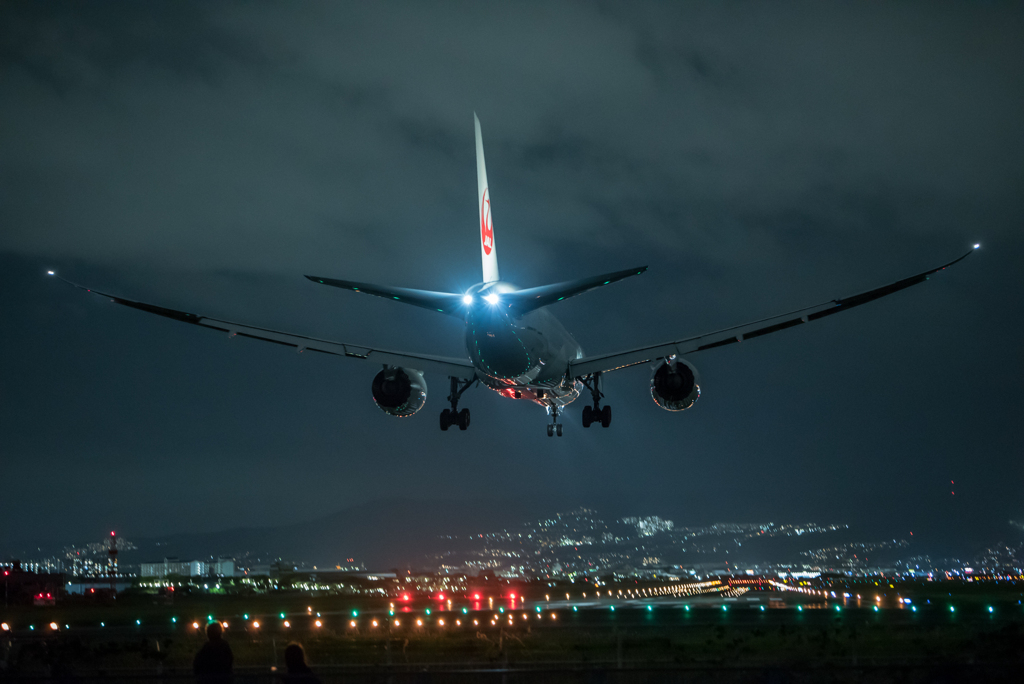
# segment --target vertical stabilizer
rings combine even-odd
[[[483,277],[483,282],[492,282],[500,280],[497,261],[491,210],[491,200],[489,192],[485,164],[480,122],[475,112],[474,115],[478,185],[478,202],[480,210],[480,237]]]

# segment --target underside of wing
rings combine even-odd
[[[378,285],[353,281],[306,275],[306,278],[316,283],[376,296],[461,318],[465,313],[461,295],[456,294]]]
[[[673,356],[688,354],[751,339],[823,318],[881,298],[925,281],[931,275],[957,263],[972,253],[973,249],[951,262],[893,283],[848,297],[830,300],[820,304],[709,333],[682,339],[609,354],[592,356],[570,362],[570,376],[583,377],[596,372],[608,372]]]
[[[62,281],[77,288],[108,298],[114,303],[179,321],[222,332],[230,336],[254,339],[289,347],[299,352],[309,351],[344,357],[371,361],[376,363],[409,367],[422,371],[443,373],[450,376],[469,379],[475,377],[475,371],[469,360],[449,358],[379,349],[374,347],[337,342],[257,327],[223,320],[127,299],[94,290],[56,276]]]

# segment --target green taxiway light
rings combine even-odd
[[[279,616],[280,619],[284,619],[286,616],[287,615],[283,612],[282,611],[279,615]]]
[[[172,623],[176,623],[177,620],[176,617],[172,617],[171,619]]]
[[[837,612],[839,612],[841,609],[842,608],[838,605],[837,605],[834,607]]]
[[[213,622],[213,617],[212,615],[209,615],[207,616],[208,622]]]
[[[356,610],[352,610],[351,615],[352,613],[352,617],[358,617],[358,611]]]
[[[462,613],[465,614],[469,613],[468,612],[468,609],[464,607],[462,609]],[[538,608],[538,612],[540,610],[539,606]]]
[[[136,625],[141,625],[141,621],[142,620],[138,619],[134,622],[136,622]]]
[[[429,608],[425,610],[425,614],[428,615],[432,614],[431,613],[431,611]]]
[[[101,622],[100,625],[101,627],[105,627],[105,623],[103,622]]]
[[[575,612],[579,611],[578,610],[577,606],[573,606],[573,611]]]
[[[994,612],[994,608],[992,606],[988,606],[988,611],[989,613],[993,613]]]
[[[615,607],[614,606],[610,606],[610,610],[613,612],[615,611]]]
[[[803,608],[802,606],[797,606],[797,610],[801,612],[802,612]]]
[[[685,605],[684,608],[684,610],[688,611],[690,610],[690,606],[689,605]]]
[[[873,605],[873,610],[876,612],[880,611],[879,610],[879,608],[876,604],[874,607]]]
[[[950,613],[955,612],[955,607],[953,606],[949,606]]]
[[[245,620],[249,620],[249,614],[244,614],[243,617]]]
[[[760,606],[760,610],[763,611],[765,611],[765,606],[761,605],[763,606]]]
[[[647,605],[647,607],[646,607],[648,611],[652,611],[653,609],[651,605]]]
[[[504,609],[503,607],[499,607],[499,611],[500,613],[504,613]]]

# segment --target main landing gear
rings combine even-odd
[[[458,401],[461,396],[477,379],[461,380],[455,377],[450,377],[451,389],[449,396],[447,397],[451,404],[451,408],[443,410],[440,415],[440,430],[447,431],[449,427],[457,425],[460,430],[466,430],[470,424],[470,412],[468,408],[460,410],[457,407]]]
[[[592,423],[599,423],[606,428],[610,426],[612,415],[611,408],[608,404],[602,408],[599,403],[604,394],[599,390],[600,372],[595,373],[580,379],[591,392],[593,401],[593,406],[585,406],[582,412],[582,423],[584,428],[589,428]]]

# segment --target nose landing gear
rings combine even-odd
[[[557,422],[559,413],[558,407],[553,405],[548,405],[548,412],[551,417],[552,422],[547,425],[547,435],[550,437],[556,435],[561,437],[563,433],[563,428],[561,423]]]
[[[610,426],[612,415],[611,408],[608,404],[602,408],[600,405],[600,399],[604,396],[599,387],[600,376],[601,372],[597,372],[581,379],[585,386],[591,391],[593,402],[593,406],[585,406],[582,412],[582,422],[584,428],[589,428],[591,424],[599,422],[602,426],[606,428]]]
[[[440,415],[440,430],[447,431],[449,427],[457,425],[461,431],[468,429],[470,422],[470,412],[468,408],[459,410],[457,406],[459,398],[471,386],[476,382],[476,378],[468,380],[461,380],[455,377],[450,377],[451,389],[448,399],[451,404],[451,408],[443,410]]]

